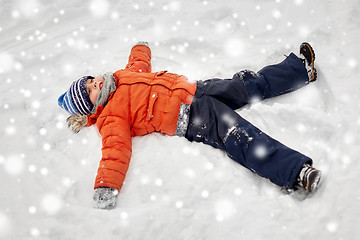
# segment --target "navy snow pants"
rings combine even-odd
[[[229,157],[245,167],[281,187],[292,188],[298,174],[305,163],[312,164],[312,160],[308,157],[286,146],[267,135],[237,114],[235,110],[251,102],[253,98],[262,100],[293,91],[308,84],[308,75],[303,63],[295,54],[291,53],[284,61],[278,64],[265,67],[256,73],[251,71],[242,71],[234,75],[232,79],[212,79],[197,82],[197,89],[192,103],[190,107],[190,116],[189,125],[185,136],[188,140],[204,143],[225,151]]]

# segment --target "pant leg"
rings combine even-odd
[[[273,97],[277,96],[294,91],[308,84],[309,80],[308,75],[306,69],[302,60],[298,58],[295,54],[291,53],[285,60],[278,64],[267,66],[262,69],[256,74],[259,76],[253,79],[249,78],[244,78],[245,86],[247,90],[249,96],[260,99],[264,99]]]
[[[310,158],[284,145],[268,136],[239,115],[232,109],[222,102],[212,97],[204,96],[194,99],[191,105],[189,125],[185,137],[191,141],[203,142],[216,148],[226,151],[228,156],[240,164],[261,176],[282,187],[292,188],[295,181],[304,163],[312,163]]]
[[[267,66],[256,73],[248,70],[241,71],[235,74],[232,79],[211,79],[204,81],[199,81],[197,84],[197,98],[203,95],[213,97],[229,106],[231,109],[237,109],[249,103],[254,99],[261,100],[273,97],[293,91],[308,84],[309,82],[307,72],[303,63],[295,54],[291,53],[285,60],[278,64]]]

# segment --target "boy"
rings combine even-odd
[[[281,63],[265,67],[258,72],[244,71],[235,74],[232,79],[211,79],[194,83],[188,82],[185,76],[167,73],[167,71],[151,72],[151,51],[146,42],[140,42],[132,48],[126,68],[112,73],[107,73],[100,77],[85,76],[74,82],[68,91],[57,100],[60,106],[72,114],[68,119],[69,127],[77,134],[83,127],[96,124],[102,137],[102,157],[96,178],[94,199],[97,208],[110,209],[115,206],[116,198],[125,178],[131,155],[131,138],[153,132],[160,132],[165,134],[185,137],[191,141],[201,142],[225,151],[229,157],[252,171],[278,185],[290,189],[302,188],[308,193],[315,191],[321,176],[321,172],[312,167],[312,159],[289,148],[265,134],[237,114],[235,110],[251,102],[252,99],[265,99],[293,91],[317,79],[317,74],[314,64],[315,54],[309,43],[300,44],[300,58],[292,53]],[[260,155],[258,148],[263,149]]]

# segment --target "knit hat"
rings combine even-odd
[[[69,90],[59,97],[58,102],[59,106],[66,110],[68,112],[73,115],[79,115],[77,114],[85,115],[89,115],[93,107],[93,105],[86,90],[86,81],[89,79],[94,79],[94,77],[90,76],[85,76],[72,83]]]

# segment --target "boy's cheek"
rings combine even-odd
[[[95,104],[98,94],[98,92],[94,93],[95,92],[92,92],[89,97],[92,103]]]

